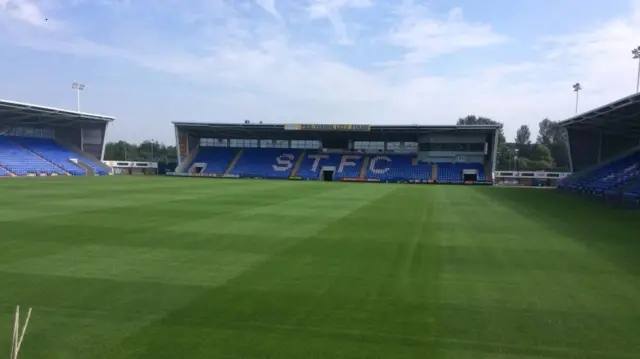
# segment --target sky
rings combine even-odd
[[[571,85],[581,82],[579,111],[595,108],[635,92],[639,62],[631,57],[631,49],[640,44],[640,0],[447,0],[0,0],[0,98],[66,109],[76,109],[76,94],[71,88],[72,81],[85,84],[80,106],[82,111],[117,117],[106,133],[109,140],[140,141],[151,138],[170,144],[176,141],[171,121],[206,122],[325,123],[375,124],[454,124],[458,118],[473,114],[503,122],[507,139],[512,140],[519,125],[528,124],[535,135],[540,119],[562,120],[574,115],[576,98]]]

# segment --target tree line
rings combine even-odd
[[[147,140],[139,144],[131,143],[124,141],[108,142],[105,147],[104,159],[114,161],[140,161],[163,162],[170,163],[177,162],[176,146],[168,146],[154,140]]]
[[[497,170],[539,170],[569,172],[569,161],[567,149],[567,139],[564,130],[559,126],[558,122],[545,119],[539,122],[538,136],[533,143],[531,129],[526,125],[522,125],[517,131],[513,142],[507,142],[501,123],[485,117],[470,115],[457,120],[457,125],[478,125],[487,124],[500,125],[497,159]],[[131,143],[124,141],[110,142],[105,145],[105,160],[146,161],[173,163],[177,161],[176,147],[171,145],[167,146],[155,140],[148,140],[138,144]]]
[[[485,117],[470,115],[457,120],[457,125],[474,125],[491,124],[500,126],[497,159],[497,170],[528,170],[532,171],[539,170],[565,172],[569,172],[569,162],[566,132],[560,127],[558,122],[545,118],[539,122],[538,135],[533,143],[531,130],[528,125],[523,125],[518,128],[513,142],[507,142],[503,129],[503,124]]]

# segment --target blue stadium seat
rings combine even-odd
[[[628,183],[633,180],[640,178],[640,152],[636,152],[625,157],[599,167],[587,176],[574,183],[569,184],[568,187],[585,193],[598,195],[613,194],[617,194],[620,189]]]
[[[5,168],[0,167],[0,177],[5,177],[6,175],[6,177],[10,176],[10,173],[4,169]]]
[[[368,161],[365,172],[365,179],[375,179],[381,181],[392,181],[429,180],[431,177],[431,165],[421,164],[413,165],[413,157],[409,155],[384,155],[350,154],[309,153],[303,160],[297,174],[304,179],[319,179],[322,167],[335,167],[334,177],[335,181],[344,178],[359,178],[361,173],[363,163],[368,156]]]
[[[72,175],[79,175],[83,176],[87,174],[87,172],[76,164],[70,161],[70,159],[77,159],[91,166],[91,162],[81,158],[78,154],[60,146],[55,141],[47,139],[28,138],[22,137],[16,137],[15,141],[24,147],[32,151],[61,168],[65,171]],[[93,166],[94,170],[98,170],[97,166]],[[102,168],[99,169],[104,172]]]
[[[431,164],[426,164],[414,163],[414,156],[408,155],[376,155],[370,157],[367,169],[366,178],[373,178],[382,181],[427,181],[431,179]]]
[[[477,170],[477,180],[481,181],[485,181],[484,165],[477,163],[438,163],[438,173],[437,180],[442,182],[457,183],[463,183],[463,171],[466,169]]]
[[[108,171],[87,157],[63,147],[53,140],[49,139],[44,139],[40,140],[36,139],[25,145],[26,147],[48,159],[60,166],[66,169],[68,167],[73,175],[86,175],[86,171],[68,160],[73,159],[77,159],[87,166],[94,170],[95,173],[99,175],[109,175]]]
[[[104,175],[109,174],[106,170],[87,158],[63,147],[51,139],[44,139],[24,137],[4,136],[0,136],[0,163],[15,174],[19,176],[30,175],[53,174],[64,175],[68,173],[72,175],[86,175],[86,171],[74,163],[69,160],[75,159],[94,169],[97,174]]]
[[[232,174],[238,175],[244,177],[258,177],[280,179],[289,177],[301,152],[300,150],[291,149],[269,148],[246,148],[237,162],[231,171]]]
[[[65,175],[64,171],[50,162],[3,136],[0,136],[0,164],[7,169],[19,176],[32,175],[50,175],[52,174]]]
[[[209,174],[224,174],[240,149],[238,148],[205,147],[201,147],[197,155],[187,172],[190,172],[198,164],[205,163],[206,167],[202,173]]]
[[[631,200],[638,202],[640,201],[640,187],[635,187],[637,188],[630,189],[625,192],[624,193],[623,195],[626,199]]]
[[[366,155],[362,154],[343,154],[340,158],[340,160],[334,173],[334,179],[338,180],[342,178],[359,178]]]
[[[332,154],[326,153],[307,153],[303,159],[297,172],[297,175],[303,179],[315,180],[320,179],[321,171],[323,167],[333,167],[337,169],[340,163],[342,155],[333,153]],[[335,179],[335,172],[334,177]]]
[[[300,156],[304,153],[304,157],[300,160],[300,164],[295,175],[306,180],[320,180],[322,168],[333,168],[333,180],[339,180],[346,178],[360,178],[363,166],[366,162],[364,179],[373,179],[381,181],[427,181],[431,179],[432,173],[432,165],[416,163],[414,155],[375,155],[360,153],[331,153],[311,151],[311,152],[295,149],[265,148],[245,148],[201,147],[189,170],[197,165],[206,164],[206,169],[201,173],[224,174],[238,153],[242,151],[241,155],[229,173],[241,177],[288,178],[291,174]],[[475,163],[440,163],[438,167],[438,180],[448,182],[461,183],[463,179],[463,169],[472,169],[477,170],[478,180],[485,180],[484,165]]]

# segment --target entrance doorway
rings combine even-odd
[[[464,182],[476,182],[477,180],[477,173],[465,173],[464,172],[463,177]]]
[[[332,170],[323,170],[322,173],[322,180],[325,181],[333,181],[333,177],[334,171]]]

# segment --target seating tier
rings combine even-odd
[[[196,157],[188,170],[189,173],[198,164],[205,163],[206,167],[202,173],[211,174],[224,174],[240,149],[236,148],[225,148],[201,147]]]
[[[575,182],[571,183],[570,177],[563,181],[569,185],[562,184],[558,187],[567,187],[571,189],[587,193],[599,195],[617,193],[626,185],[632,181],[640,179],[640,150],[622,158],[606,164],[592,171],[586,176]],[[626,189],[625,189],[625,193],[634,193]]]
[[[49,175],[54,174],[63,175],[66,173],[61,169],[50,162],[30,151],[24,147],[1,136],[0,137],[0,164],[7,169],[19,176],[30,175],[37,175],[44,174]]]

